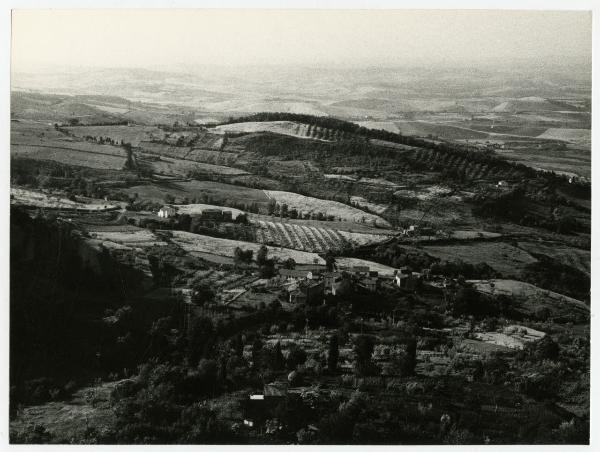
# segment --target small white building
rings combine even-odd
[[[169,206],[163,206],[158,212],[158,217],[161,218],[167,218],[172,217],[176,215],[176,211],[173,207]]]

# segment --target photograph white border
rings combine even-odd
[[[0,168],[0,185],[2,192],[0,199],[1,211],[9,212],[10,172],[10,39],[11,10],[33,8],[40,9],[119,8],[195,8],[330,9],[489,9],[520,10],[587,10],[593,12],[592,49],[593,84],[592,97],[592,181],[598,180],[598,166],[593,154],[599,139],[600,120],[596,114],[600,107],[600,99],[598,95],[600,8],[600,2],[589,0],[406,0],[399,1],[383,0],[247,0],[231,0],[227,1],[209,0],[65,0],[42,1],[28,0],[7,0],[0,5],[0,80],[2,105],[1,112],[0,142],[4,151]],[[65,445],[8,445],[8,400],[9,384],[8,361],[9,325],[9,216],[5,215],[0,219],[3,248],[0,269],[0,279],[2,306],[2,335],[0,383],[0,447],[25,450],[61,451],[65,449]],[[591,335],[592,339],[591,364],[591,419],[590,446],[485,446],[498,451],[523,449],[534,452],[551,450],[556,451],[600,450],[599,420],[597,410],[599,400],[598,363],[599,322],[596,305],[600,291],[600,282],[592,277],[591,316]],[[591,271],[593,276],[600,267],[598,208],[600,189],[597,183],[592,183],[592,252]],[[250,452],[268,450],[289,450],[289,446],[169,446],[188,451],[199,449],[214,451],[244,450]],[[377,450],[388,450],[435,451],[448,449],[480,450],[482,446],[377,446]],[[70,450],[88,450],[92,447],[96,450],[138,450],[142,447],[164,450],[164,446],[68,446]],[[293,446],[317,451],[349,448],[354,451],[372,451],[374,446]]]

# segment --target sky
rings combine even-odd
[[[496,62],[522,60],[543,64],[560,62],[567,58],[591,60],[591,13],[583,11],[421,10],[211,10],[194,9],[149,10],[143,9],[67,10],[21,9],[12,13],[12,70],[18,72],[33,72],[62,67],[123,67],[168,68],[205,65],[242,66],[246,65],[361,66],[391,66],[417,64],[477,65],[492,61]]]

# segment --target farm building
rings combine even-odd
[[[371,269],[367,266],[353,266],[351,269],[352,272],[356,274],[368,274],[370,270]]]
[[[289,280],[293,280],[312,279],[314,274],[310,271],[305,270],[285,269],[279,269],[279,275],[283,278]]]
[[[349,278],[345,274],[338,272],[329,272],[323,274],[324,289],[325,293],[334,295],[340,295],[344,293],[349,289],[351,284]]]
[[[177,212],[173,207],[169,206],[163,206],[158,212],[158,217],[161,218],[169,218],[175,216]]]
[[[370,291],[376,291],[378,286],[378,280],[377,278],[369,277],[364,277],[366,278],[361,278],[359,282],[359,285],[365,288]]]
[[[201,211],[201,215],[202,219],[213,220],[222,220],[223,218],[223,213],[224,213],[221,209],[207,208],[209,209],[204,209]],[[229,212],[229,216],[231,217],[231,212]]]
[[[323,282],[300,281],[296,284],[294,284],[288,288],[289,298],[289,303],[302,304],[308,304],[322,301],[324,293],[324,287]]]

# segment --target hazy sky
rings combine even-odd
[[[480,63],[492,59],[525,59],[535,62],[556,62],[568,57],[591,59],[591,13],[585,12],[410,10],[112,10],[15,10],[12,19],[12,59],[14,71],[33,71],[47,66],[162,67],[205,64],[240,65],[256,64],[349,65],[448,64]]]

